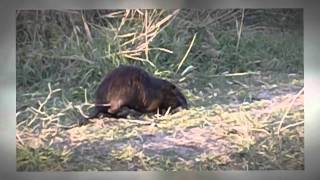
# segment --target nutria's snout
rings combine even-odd
[[[182,109],[187,109],[188,111],[189,107],[189,106],[186,99],[183,94],[182,94],[178,95],[179,108],[180,107]]]
[[[188,110],[189,108],[189,106],[187,105],[183,105],[182,107],[182,105],[178,107],[171,112],[175,113],[183,110]]]
[[[184,109],[188,110],[189,109],[189,105],[187,104],[183,104],[179,107],[182,109]]]
[[[183,109],[189,110],[187,109],[189,109],[189,105],[187,104],[185,104],[181,106],[182,108]]]

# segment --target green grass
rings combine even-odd
[[[38,148],[36,149],[25,147],[21,148],[17,148],[16,155],[17,153],[17,171],[63,171],[66,167],[67,163],[70,158],[70,152],[63,152],[63,150],[59,150],[51,148]]]

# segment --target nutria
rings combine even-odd
[[[123,106],[141,113],[150,113],[160,112],[162,115],[169,107],[174,110],[180,107],[183,108],[189,108],[185,97],[175,85],[166,80],[154,77],[150,75],[145,71],[135,66],[121,65],[106,75],[98,87],[95,94],[95,109],[93,113],[80,124],[86,123],[88,119],[94,118],[101,114],[113,117],[118,117],[117,114]]]

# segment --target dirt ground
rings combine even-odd
[[[65,130],[54,127],[43,129],[39,132],[17,131],[17,144],[21,146],[35,149],[51,147],[55,152],[61,152],[59,156],[63,157],[59,164],[58,170],[68,171],[91,170],[191,170],[244,170],[279,169],[304,169],[304,147],[303,143],[304,133],[303,125],[304,117],[304,95],[300,84],[294,85],[290,84],[280,85],[275,88],[262,88],[255,91],[259,99],[249,103],[209,106],[205,108],[194,108],[163,117],[145,116],[138,120],[116,119],[111,118],[93,119],[91,123],[85,126]],[[298,94],[299,90],[303,93]]]

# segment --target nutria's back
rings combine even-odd
[[[147,73],[147,72],[138,67],[134,66],[129,66],[121,65],[106,75],[96,91],[96,103],[108,103],[112,99],[121,98],[128,97],[126,98],[141,97],[145,97],[152,96],[153,91],[152,93],[151,89],[159,89],[160,87],[159,79],[155,78]]]

